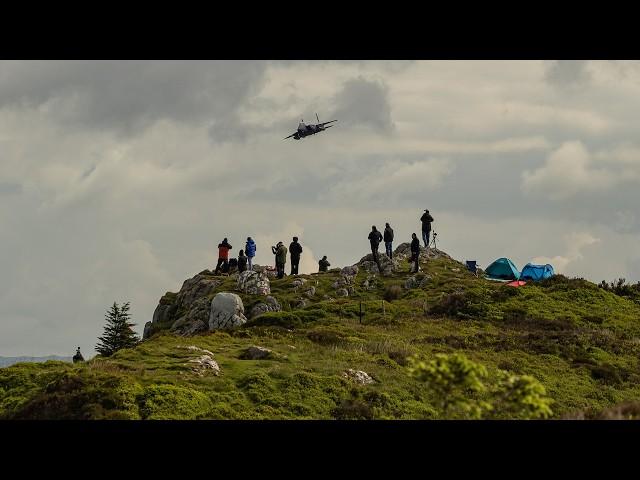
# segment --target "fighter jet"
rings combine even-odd
[[[296,140],[321,132],[327,129],[332,127],[334,125],[327,125],[338,120],[332,120],[324,123],[320,123],[316,112],[316,117],[318,121],[318,124],[305,125],[302,119],[296,132],[283,139],[287,139],[292,137]]]

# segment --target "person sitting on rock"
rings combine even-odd
[[[327,259],[327,256],[323,256],[321,260],[319,262],[319,272],[327,272],[330,265],[330,264]]]
[[[412,234],[411,251],[411,260],[414,264],[412,271],[413,273],[417,273],[419,269],[419,263],[420,246],[420,242],[416,234],[414,233]]]
[[[289,250],[291,259],[291,275],[298,275],[298,267],[300,260],[300,255],[303,250],[301,246],[298,242],[298,237],[293,237],[293,241],[290,244]]]
[[[228,273],[228,258],[229,250],[233,248],[228,242],[227,238],[224,238],[222,242],[218,244],[219,252],[219,256],[217,265],[215,271],[216,276],[219,271],[221,266],[223,266],[223,272]]]
[[[84,361],[84,359],[80,351],[80,347],[77,347],[77,349],[76,354],[72,357],[73,363],[82,362]]]
[[[243,272],[247,269],[247,265],[248,257],[245,255],[243,250],[239,250],[239,255],[237,261],[238,272]]]
[[[386,252],[386,254],[391,260],[392,256],[392,244],[394,236],[394,233],[392,228],[391,228],[389,223],[385,224],[384,236],[384,240]]]
[[[255,255],[256,251],[256,245],[254,241],[251,237],[248,237],[247,240],[245,247],[245,252],[247,257],[248,267],[249,271],[253,270],[253,268],[252,261]]]

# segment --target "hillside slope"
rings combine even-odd
[[[217,292],[235,292],[242,298],[246,312],[251,312],[265,297],[237,292],[235,278],[201,272],[178,293],[167,293],[160,302],[164,306],[139,347],[77,365],[60,362],[15,365],[0,371],[0,418],[265,419],[316,419],[349,418],[399,419],[442,418],[444,414],[434,406],[432,392],[406,372],[407,359],[415,353],[428,359],[437,353],[462,352],[470,359],[486,366],[492,376],[500,369],[533,376],[543,384],[552,400],[553,417],[588,415],[640,397],[640,305],[606,291],[585,280],[557,276],[542,283],[515,289],[474,276],[461,264],[440,251],[421,257],[422,274],[411,275],[406,257],[407,245],[401,245],[387,275],[372,274],[369,259],[364,257],[355,277],[345,277],[338,268],[325,274],[299,275],[307,281],[295,287],[293,278],[271,279],[271,293],[283,311],[263,313],[236,330],[207,332],[181,337],[179,328],[169,331],[178,319],[199,318]],[[264,359],[247,359],[254,345],[271,350]],[[365,371],[374,382],[362,384],[352,371]]]

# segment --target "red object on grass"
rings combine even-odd
[[[526,282],[521,280],[516,280],[506,284],[507,286],[518,287],[522,286],[526,284]]]

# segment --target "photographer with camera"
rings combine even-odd
[[[429,214],[429,210],[425,208],[425,212],[420,219],[422,223],[422,237],[424,244],[425,249],[427,249],[429,245],[429,236],[431,229],[431,224],[434,220],[432,216]]]

